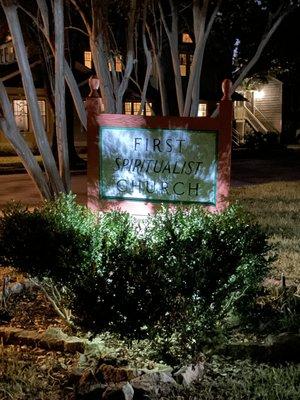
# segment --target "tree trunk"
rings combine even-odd
[[[29,175],[32,179],[36,186],[42,198],[51,199],[51,192],[48,186],[44,175],[39,165],[26,142],[20,133],[15,120],[9,99],[6,92],[5,88],[2,82],[0,80],[0,102],[2,105],[5,119],[0,116],[0,127],[5,137],[9,141],[20,158],[25,168]]]
[[[137,0],[131,0],[131,6],[129,16],[128,28],[127,37],[127,47],[126,64],[125,68],[124,75],[120,84],[116,97],[116,112],[120,114],[123,112],[123,97],[128,87],[129,79],[131,75],[133,69],[134,55],[134,37],[135,31],[136,9],[136,4]]]
[[[98,34],[95,38],[94,33],[90,39],[90,47],[93,61],[97,76],[100,82],[100,86],[101,96],[103,100],[105,111],[107,113],[115,113],[115,102],[113,92],[113,85],[111,79],[110,73],[108,67],[108,58],[104,46],[103,39],[101,34]]]
[[[219,0],[216,5],[211,16],[206,28],[202,33],[200,27],[193,29],[198,33],[198,37],[201,42],[201,47],[196,65],[196,71],[195,75],[193,88],[192,93],[192,101],[190,113],[190,117],[196,117],[198,113],[199,102],[200,96],[200,86],[201,86],[200,82],[203,62],[205,49],[207,41],[213,25],[221,4],[221,0]],[[195,10],[194,15],[194,23],[198,24],[197,23],[199,14],[206,16],[207,9],[204,8],[201,13]],[[202,21],[203,25],[205,25],[205,21]],[[208,1],[206,6],[208,6]]]
[[[62,192],[65,192],[63,184],[60,178],[50,146],[44,127],[39,108],[38,101],[30,68],[28,60],[25,46],[21,29],[17,13],[17,9],[15,5],[11,5],[2,0],[1,3],[6,16],[12,38],[13,43],[18,64],[21,73],[23,85],[28,105],[34,133],[37,145],[43,160],[44,166],[52,187],[55,194]]]
[[[142,36],[143,46],[144,51],[146,58],[147,66],[146,71],[141,98],[141,104],[139,112],[140,116],[141,115],[143,111],[145,106],[147,89],[148,87],[152,69],[152,57],[147,44],[146,33],[146,15],[148,2],[145,2],[143,12]]]
[[[169,0],[171,10],[172,26],[171,30],[168,28],[163,9],[160,1],[158,4],[162,21],[168,38],[171,54],[172,63],[174,75],[175,84],[179,115],[181,116],[183,115],[184,107],[183,95],[182,82],[180,70],[180,64],[178,48],[178,20],[177,11],[174,5],[173,0]]]
[[[66,120],[65,98],[64,61],[64,17],[63,0],[54,0],[54,13],[55,35],[55,116],[57,144],[58,150],[59,171],[66,191],[69,192],[71,188],[69,162],[67,131]]]
[[[197,97],[197,93],[200,89],[200,78],[202,61],[204,52],[203,49],[203,40],[204,36],[207,11],[209,0],[204,0],[201,7],[198,1],[194,0],[193,3],[193,18],[194,24],[195,48],[188,84],[187,90],[185,98],[185,103],[183,115],[185,116],[189,116],[191,112],[192,95],[199,98],[199,94]]]

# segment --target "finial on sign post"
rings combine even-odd
[[[91,90],[88,97],[91,98],[99,98],[100,96],[98,91],[100,84],[100,80],[95,76],[91,76],[89,79],[89,86]]]
[[[231,100],[231,95],[232,83],[230,79],[224,79],[222,83],[222,89],[223,95],[222,100]]]

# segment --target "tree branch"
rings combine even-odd
[[[3,84],[0,80],[0,103],[3,109],[3,116],[0,116],[0,126],[3,133],[6,138],[12,145],[22,162],[26,170],[33,181],[42,197],[47,199],[51,199],[51,193],[44,175],[38,163],[32,153],[27,143],[19,131],[14,117],[12,107]]]

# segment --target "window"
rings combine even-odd
[[[39,100],[38,102],[42,118],[45,129],[47,125],[46,124],[46,102],[43,100]]]
[[[183,33],[182,36],[182,42],[185,43],[193,43],[192,39],[189,33]]]
[[[203,103],[200,103],[198,107],[198,115],[199,117],[203,117],[207,116],[207,104]]]
[[[140,110],[141,103],[139,102],[134,102],[132,103],[133,115],[138,115]]]
[[[181,76],[188,76],[190,72],[191,67],[193,60],[193,54],[192,54],[188,52],[186,53],[181,53],[179,54],[180,64],[180,72]]]
[[[116,56],[115,61],[115,68],[116,72],[122,72],[122,57],[120,56]]]
[[[25,132],[29,131],[29,119],[28,106],[27,101],[22,99],[23,100],[13,100],[13,110],[16,122],[17,125],[20,130]],[[42,118],[45,127],[46,129],[46,102],[43,100],[39,100],[38,102]]]
[[[10,64],[15,62],[16,61],[14,49],[12,42],[8,42],[10,43],[6,43],[0,46],[0,64]]]
[[[180,61],[180,72],[181,76],[187,76],[187,55],[186,53],[182,53],[179,55]]]
[[[85,67],[89,68],[90,70],[92,67],[92,56],[91,51],[84,51],[84,63]]]
[[[125,102],[124,106],[124,110],[126,115],[138,115],[140,110],[141,102],[137,102],[135,101],[133,102]],[[142,115],[151,116],[152,114],[152,109],[151,111],[152,105],[152,103],[146,103],[144,111],[143,110]]]
[[[114,67],[116,72],[122,72],[123,67],[122,64],[122,56],[118,55],[120,56],[115,56],[113,60],[114,60]],[[112,67],[111,62],[110,60],[108,64],[109,68],[109,71],[112,71]],[[112,58],[111,59],[112,61]]]
[[[25,100],[13,100],[13,110],[17,126],[22,131],[28,131],[29,129],[28,116],[28,110],[27,101]]]

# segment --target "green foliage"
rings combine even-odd
[[[161,299],[165,307],[160,326],[159,343],[164,337],[162,353],[166,353],[176,346],[192,353],[195,348],[213,337],[227,315],[234,312],[245,313],[256,298],[259,287],[262,281],[267,274],[269,266],[267,255],[269,248],[266,241],[266,237],[257,225],[238,207],[231,207],[221,214],[213,214],[196,207],[189,210],[177,209],[174,213],[164,210],[149,220],[145,237],[151,256],[151,261],[155,266],[159,288],[156,297]]]
[[[32,211],[19,204],[11,203],[3,210],[3,217],[0,222],[2,249],[1,259],[2,264],[12,265],[20,270],[40,279],[47,277],[54,279],[56,284],[63,286],[71,282],[82,279],[93,264],[98,263],[99,257],[99,242],[97,232],[96,218],[89,210],[82,206],[76,204],[72,195],[59,198],[55,201],[44,202],[43,206]]]
[[[137,338],[146,337],[154,339],[162,353],[172,358],[194,352],[214,332],[219,328],[228,314],[236,312],[244,312],[255,299],[259,286],[268,272],[270,261],[267,256],[269,249],[265,235],[239,207],[230,207],[222,214],[212,214],[199,207],[170,211],[164,209],[144,222],[143,229],[138,228],[128,214],[116,211],[103,214],[97,217],[85,208],[76,204],[74,198],[70,195],[44,204],[41,208],[30,211],[19,206],[12,206],[5,210],[0,225],[0,236],[2,244],[1,264],[9,264],[41,280],[49,277],[57,287],[63,288],[78,325],[95,333],[106,330]]]

